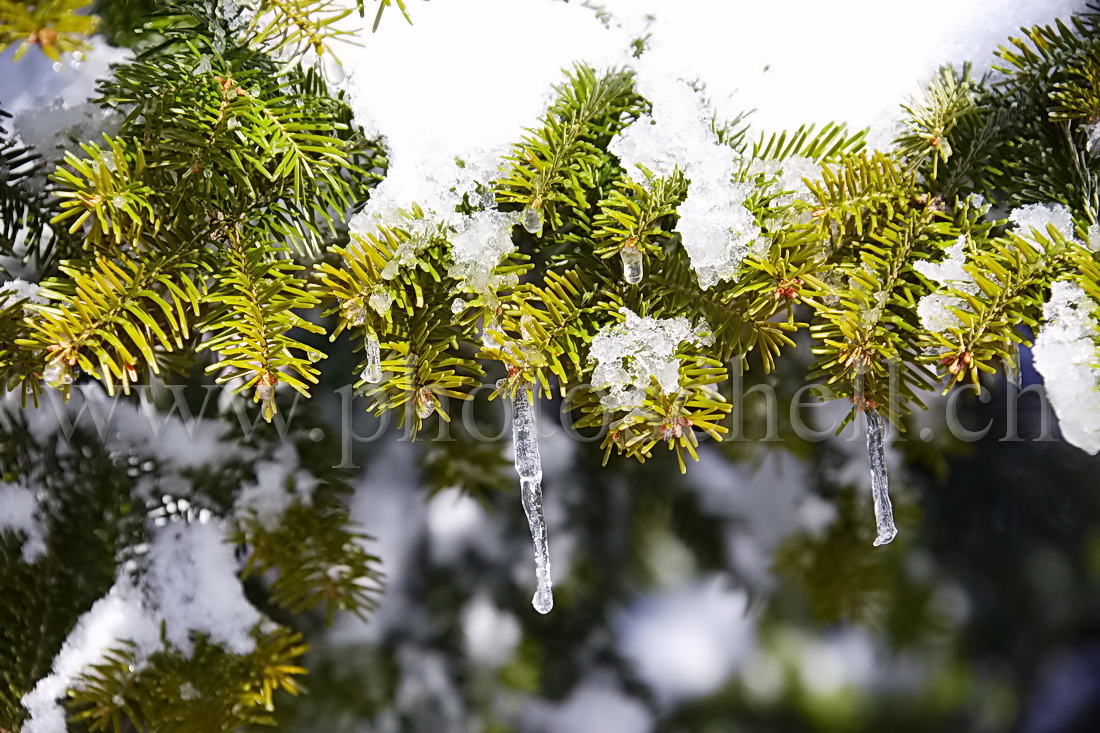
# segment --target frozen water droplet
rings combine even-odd
[[[643,276],[643,256],[637,247],[631,245],[622,248],[620,251],[623,267],[623,277],[626,282],[630,284],[636,284],[640,282]]]
[[[397,259],[391,259],[384,267],[380,274],[383,279],[390,280],[396,277],[399,265]]]
[[[275,391],[275,385],[266,382],[261,380],[256,387],[256,394],[260,401],[268,401],[273,400]]]
[[[537,587],[532,602],[535,609],[542,614],[548,613],[553,607],[552,583],[546,523],[544,518],[541,483],[542,473],[541,458],[537,440],[534,409],[531,395],[526,386],[521,386],[514,397],[512,427],[516,470],[520,477],[522,503],[527,517],[535,549]]]
[[[543,218],[540,208],[533,205],[528,205],[524,210],[522,214],[521,221],[523,226],[526,231],[532,234],[537,234],[541,231],[543,224]]]
[[[55,388],[71,382],[71,376],[68,383],[65,380],[67,370],[60,362],[55,362],[48,365],[43,372],[43,379],[48,385]]]
[[[424,387],[418,391],[414,401],[417,415],[423,420],[428,418],[435,412],[436,406],[436,400],[430,388]]]
[[[371,307],[380,315],[385,315],[389,310],[395,298],[387,291],[383,288],[375,288],[372,292],[368,300]]]
[[[112,199],[112,203],[115,209],[119,209],[123,208],[126,204],[126,200],[124,196],[119,195],[115,195]]]
[[[360,375],[363,380],[369,383],[374,384],[381,382],[383,375],[381,367],[380,354],[380,344],[375,336],[372,334],[365,339],[366,365]]]
[[[892,506],[888,491],[888,477],[884,449],[885,421],[877,410],[872,409],[865,412],[867,423],[867,445],[872,481],[872,489],[877,529],[877,536],[873,544],[879,546],[889,543],[895,538],[897,531],[893,518]]]
[[[455,298],[451,305],[451,313],[457,315],[462,312],[466,309],[466,301],[461,298]]]

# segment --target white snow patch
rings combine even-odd
[[[1097,347],[1094,340],[1099,325],[1093,315],[1096,305],[1078,284],[1061,280],[1052,285],[1051,295],[1044,307],[1044,325],[1033,348],[1034,366],[1044,379],[1044,386],[1057,416],[1062,433],[1067,441],[1092,455],[1100,451],[1100,372],[1097,368]]]
[[[390,164],[385,181],[372,192],[365,219],[374,223],[391,221],[395,210],[416,202],[437,218],[455,221],[454,206],[474,190],[476,182],[489,183],[497,178],[502,157],[544,113],[554,94],[551,86],[563,82],[562,70],[583,59],[596,68],[614,67],[626,57],[630,38],[620,31],[605,28],[590,9],[551,0],[465,0],[461,2],[418,3],[410,7],[412,26],[396,15],[384,19],[377,33],[361,32],[362,46],[337,49],[349,74],[346,84],[357,119],[370,133],[384,136]]]
[[[1071,214],[1068,208],[1060,204],[1031,204],[1016,208],[1010,213],[1009,220],[1015,227],[1018,234],[1027,238],[1035,230],[1044,237],[1049,237],[1048,227],[1051,227],[1067,240],[1072,241],[1075,236]]]
[[[294,503],[310,504],[318,480],[306,471],[298,470],[299,460],[294,444],[288,441],[281,444],[271,460],[257,461],[254,465],[256,481],[243,483],[237,496],[234,509],[238,515],[253,515],[265,527],[274,528],[278,525],[285,511]]]
[[[641,405],[646,391],[654,377],[663,393],[671,395],[680,387],[679,372],[681,362],[675,355],[683,342],[700,343],[703,339],[699,332],[708,328],[696,329],[685,318],[659,319],[639,316],[626,307],[619,310],[625,317],[624,321],[603,327],[594,338],[590,346],[589,359],[596,364],[592,377],[593,386],[610,392],[600,399],[609,410],[630,409]]]
[[[764,253],[769,243],[760,238],[761,232],[752,212],[743,204],[753,190],[751,184],[734,182],[738,166],[734,150],[721,144],[710,126],[711,113],[701,95],[685,82],[667,75],[664,69],[652,66],[646,54],[636,65],[639,90],[652,104],[652,115],[644,115],[623,130],[611,143],[608,150],[617,156],[629,176],[642,183],[650,183],[639,167],[651,170],[656,176],[668,176],[679,168],[689,180],[688,195],[678,209],[679,219],[676,227],[702,287],[708,288],[723,280],[736,280],[743,260],[750,253]]]
[[[966,236],[960,236],[954,245],[947,249],[944,258],[941,262],[921,261],[914,263],[914,269],[943,288],[951,288],[970,294],[977,294],[978,288],[971,275],[963,268],[966,261]],[[942,333],[959,323],[959,318],[950,310],[963,308],[967,305],[963,299],[938,292],[934,292],[924,296],[919,301],[917,311],[922,327],[929,331]]]
[[[166,621],[166,639],[186,656],[192,652],[191,631],[206,634],[213,641],[238,654],[249,653],[255,646],[249,632],[261,619],[259,612],[247,601],[237,574],[233,546],[225,542],[224,526],[219,519],[203,523],[173,522],[157,530],[150,545],[148,557],[148,573],[142,578],[151,610]]]
[[[142,607],[139,594],[125,582],[119,582],[81,617],[53,661],[51,673],[37,683],[34,689],[23,697],[22,702],[31,717],[22,727],[23,733],[63,733],[67,730],[65,709],[58,702],[86,668],[104,660],[105,653],[112,648],[118,648],[122,640],[132,641],[143,651],[159,645],[157,626]]]
[[[39,294],[40,289],[38,285],[30,283],[19,278],[15,278],[0,285],[0,293],[8,292],[12,293],[11,300],[26,299],[29,303],[36,304],[45,304],[48,300]]]

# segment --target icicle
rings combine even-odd
[[[536,234],[540,232],[543,225],[543,219],[540,208],[530,203],[523,211],[521,221],[523,226],[526,231],[532,234]]]
[[[1018,391],[1021,387],[1020,354],[1018,343],[1013,342],[1007,346],[1011,349],[1009,356],[1003,360],[1004,369],[1007,381]]]
[[[380,345],[376,336],[372,332],[366,336],[364,344],[366,359],[366,365],[360,375],[363,380],[372,384],[378,384],[382,379],[383,375],[380,358]]]
[[[632,245],[627,245],[620,250],[623,267],[623,277],[626,282],[630,284],[636,284],[640,282],[643,276],[643,258],[641,253],[638,248]]]
[[[513,401],[513,447],[515,455],[515,466],[520,478],[522,503],[527,517],[535,548],[537,588],[531,604],[541,614],[547,614],[553,607],[552,585],[546,525],[543,511],[541,481],[542,477],[541,458],[537,441],[534,411],[530,394],[526,386],[520,386]]]
[[[867,422],[867,444],[872,482],[872,489],[877,528],[877,537],[874,542],[874,546],[880,546],[891,542],[898,532],[894,523],[892,507],[888,491],[888,477],[884,449],[885,422],[875,408],[864,411]]]

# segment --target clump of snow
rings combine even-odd
[[[1094,252],[1100,250],[1100,224],[1092,224],[1087,231],[1087,238],[1085,244],[1087,249]]]
[[[1074,227],[1069,209],[1061,204],[1031,204],[1016,208],[1010,214],[1009,219],[1021,236],[1029,236],[1034,229],[1043,236],[1048,237],[1048,226],[1052,228],[1067,240],[1073,241],[1074,237]]]
[[[790,129],[805,123],[846,122],[855,129],[871,126],[873,143],[889,142],[893,122],[900,117],[899,101],[920,93],[920,81],[929,79],[943,63],[974,62],[977,78],[996,61],[992,52],[1023,26],[1049,22],[1085,8],[1085,0],[928,0],[919,6],[870,0],[839,0],[829,3],[716,3],[711,0],[600,0],[599,4],[636,36],[647,34],[648,56],[671,76],[703,82],[720,119],[731,119],[740,112],[755,110],[749,122],[767,131]],[[836,95],[830,80],[844,79],[860,90],[859,95]],[[731,43],[731,29],[745,29],[736,33],[736,42]],[[762,29],[782,29],[773,34]]]
[[[599,70],[618,65],[627,57],[631,38],[621,30],[605,28],[591,9],[554,0],[465,0],[461,3],[421,3],[410,9],[412,27],[396,14],[383,20],[376,33],[362,32],[362,46],[336,48],[349,75],[345,83],[357,121],[371,134],[383,136],[389,162],[386,179],[373,191],[363,219],[371,225],[390,223],[396,209],[417,202],[431,216],[454,224],[460,217],[453,211],[466,195],[474,195],[477,183],[489,184],[500,175],[500,161],[544,113],[554,95],[553,85],[563,82],[562,71],[583,60]],[[357,16],[346,22],[361,24]]]
[[[253,515],[266,528],[276,528],[285,512],[293,503],[310,504],[318,480],[313,475],[303,470],[297,470],[299,463],[297,452],[293,443],[288,441],[281,444],[271,460],[258,461],[254,464],[255,482],[243,482],[235,502],[235,511],[239,514]]]
[[[914,263],[914,269],[943,288],[950,288],[970,294],[977,294],[978,288],[971,275],[964,268],[966,260],[966,236],[960,236],[954,245],[946,250],[946,255],[941,262],[921,261]],[[923,328],[929,331],[941,333],[960,323],[958,317],[952,312],[952,308],[960,309],[966,306],[964,299],[937,292],[923,296],[918,303],[917,313]]]
[[[22,532],[25,536],[21,554],[25,562],[32,563],[46,553],[45,533],[38,500],[32,491],[20,486],[0,483],[0,530],[7,529]]]
[[[58,701],[89,666],[102,662],[107,651],[121,646],[121,640],[131,640],[141,649],[153,648],[158,642],[158,628],[142,607],[140,597],[128,583],[120,581],[81,617],[53,661],[51,673],[39,681],[31,692],[23,696],[22,703],[31,716],[21,729],[25,733],[63,733],[67,730],[65,710]]]
[[[150,610],[166,621],[166,639],[185,655],[192,651],[190,631],[207,634],[211,640],[238,654],[249,653],[255,646],[249,631],[261,620],[259,612],[247,601],[237,574],[233,546],[225,542],[224,526],[219,520],[204,523],[173,522],[157,531],[150,545],[144,587]]]
[[[21,700],[31,716],[22,729],[28,733],[65,733],[65,711],[58,701],[75,683],[82,672],[104,660],[107,650],[132,642],[139,665],[161,648],[161,624],[167,641],[186,656],[192,652],[191,631],[205,634],[234,653],[243,654],[255,648],[250,632],[262,620],[258,611],[246,600],[236,570],[232,547],[224,542],[224,526],[217,520],[201,523],[175,522],[156,530],[148,549],[146,570],[138,586],[122,575],[108,594],[96,602],[79,620],[53,661],[52,672]]]
[[[464,291],[493,296],[501,287],[516,282],[515,275],[494,275],[493,270],[515,247],[510,235],[517,219],[516,214],[502,212],[494,210],[486,210],[474,214],[463,222],[460,230],[451,239],[452,264],[447,274],[461,282]]]
[[[630,409],[641,405],[652,378],[656,378],[661,390],[667,394],[674,393],[679,387],[680,360],[675,355],[682,343],[700,343],[700,333],[685,318],[661,319],[640,317],[628,308],[621,308],[626,320],[602,328],[592,341],[588,358],[596,363],[592,378],[593,387],[610,391],[601,400],[609,410]]]
[[[18,278],[16,278],[0,285],[0,294],[7,293],[12,293],[9,299],[14,300],[26,299],[28,303],[39,304],[44,304],[48,301],[39,294],[40,289],[38,285],[33,284]]]
[[[680,234],[702,287],[708,288],[723,280],[736,280],[742,262],[749,253],[764,254],[769,246],[745,201],[753,189],[751,184],[734,181],[738,166],[734,150],[720,144],[710,125],[711,114],[701,94],[682,81],[665,75],[643,61],[637,64],[639,90],[652,104],[652,115],[644,115],[619,133],[608,148],[618,157],[628,176],[644,185],[651,183],[643,169],[647,169],[657,176],[668,176],[679,168],[689,180],[688,195],[678,209],[679,220],[676,229]]]
[[[822,165],[811,158],[802,156],[793,156],[785,159],[754,159],[750,164],[747,172],[751,175],[762,175],[767,179],[774,179],[771,189],[782,192],[773,201],[775,206],[789,206],[797,200],[805,201],[809,199],[811,192],[805,180],[818,181],[822,178]]]
[[[1051,295],[1044,307],[1044,324],[1033,349],[1035,369],[1043,376],[1046,390],[1059,421],[1062,433],[1067,441],[1090,454],[1100,452],[1100,372],[1097,368],[1097,348],[1094,340],[1099,326],[1093,314],[1097,306],[1078,284],[1060,280],[1052,285]]]

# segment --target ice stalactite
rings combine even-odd
[[[625,246],[620,251],[623,267],[623,278],[629,284],[636,284],[640,282],[643,276],[643,256],[637,247],[633,246]]]
[[[383,375],[380,357],[380,345],[376,336],[372,333],[366,336],[364,344],[366,356],[366,365],[360,375],[363,380],[369,383],[374,384],[381,382]]]
[[[553,607],[552,584],[546,523],[544,518],[541,486],[542,474],[541,458],[538,445],[532,396],[526,386],[520,386],[513,400],[513,447],[515,455],[515,466],[520,478],[522,503],[527,517],[535,548],[537,588],[531,604],[541,614],[547,614]]]
[[[877,529],[877,536],[873,544],[877,546],[887,544],[893,540],[897,533],[893,517],[893,512],[888,490],[888,477],[884,447],[885,421],[876,409],[867,409],[865,413],[867,424],[867,446],[871,473],[873,498]]]

